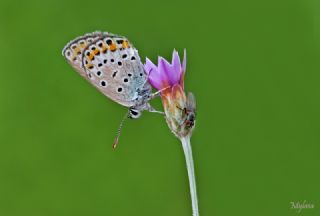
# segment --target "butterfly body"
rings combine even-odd
[[[68,43],[63,50],[62,53],[68,62],[77,72],[94,86],[103,94],[112,100],[126,107],[129,107],[129,117],[136,118],[140,116],[140,112],[144,110],[155,111],[148,102],[153,97],[152,93],[152,89],[150,85],[147,81],[147,77],[143,69],[143,65],[140,59],[138,52],[127,38],[106,32],[94,32],[80,37],[76,38]]]

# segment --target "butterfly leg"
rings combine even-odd
[[[154,108],[149,104],[147,104],[146,110],[153,113],[158,113],[164,115],[165,115],[165,113],[161,111],[159,111]]]

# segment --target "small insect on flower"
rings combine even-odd
[[[186,128],[190,129],[195,126],[196,109],[196,105],[195,98],[193,94],[194,93],[189,92],[188,95],[186,103],[186,107],[185,108],[177,107],[178,108],[182,111],[185,119],[184,123]]]

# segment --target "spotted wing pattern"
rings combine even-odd
[[[108,97],[122,105],[129,107],[135,105],[136,100],[138,93],[146,83],[147,78],[142,65],[138,52],[128,40],[127,38],[109,33],[96,32],[76,39],[70,42],[64,50],[63,54],[71,65],[84,77],[96,87],[101,92]],[[83,45],[83,41],[88,41],[89,38],[93,40]]]
[[[85,70],[82,66],[82,64],[83,52],[86,47],[98,38],[100,37],[101,33],[99,32],[93,32],[95,33],[86,34],[82,36],[76,38],[68,43],[64,48],[62,52],[62,54],[66,59],[69,64],[82,76],[87,79],[87,76]]]

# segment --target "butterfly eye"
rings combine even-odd
[[[133,110],[132,109],[130,113],[133,115],[138,115],[138,112],[137,112]]]
[[[130,113],[135,116],[138,115],[138,112],[137,112],[133,110],[132,109]]]
[[[132,109],[131,107],[130,112],[129,118],[137,119],[138,118],[141,116],[141,112],[135,109]]]

